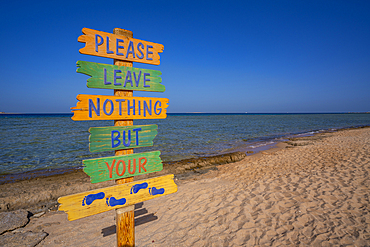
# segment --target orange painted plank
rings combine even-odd
[[[114,120],[137,119],[163,119],[167,117],[167,109],[169,100],[165,98],[143,97],[123,97],[99,95],[91,95],[79,94],[77,97],[78,102],[76,106],[71,108],[73,113],[72,120],[76,121],[91,120]]]
[[[98,56],[121,60],[144,63],[148,64],[159,65],[160,63],[160,58],[159,53],[163,52],[164,46],[161,44],[145,41],[115,34],[99,31],[87,28],[83,28],[82,31],[85,34],[78,37],[79,42],[85,43],[85,47],[81,48],[79,51],[83,54]]]

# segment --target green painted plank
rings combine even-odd
[[[161,71],[129,67],[104,64],[82,61],[77,61],[77,72],[91,76],[87,81],[87,87],[90,88],[111,89],[128,90],[140,91],[161,92],[165,92],[165,86],[161,84],[162,80],[161,75]]]
[[[89,175],[92,183],[96,183],[105,181],[118,179],[135,176],[160,171],[164,168],[160,156],[160,151],[152,151],[154,152],[138,153],[120,156],[116,156],[100,158],[95,159],[83,160],[84,168],[84,172]]]
[[[89,129],[90,135],[89,140],[89,144],[90,152],[97,152],[118,150],[135,148],[153,146],[153,140],[156,136],[158,132],[157,130],[158,126],[156,125],[134,125],[132,126],[120,126],[98,127],[93,127]]]

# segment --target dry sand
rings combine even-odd
[[[369,178],[370,164],[370,128],[362,128],[322,134],[293,140],[281,148],[264,152],[257,155],[249,156],[239,162],[218,166],[217,169],[187,180],[177,181],[179,185],[177,193],[148,201],[136,206],[135,215],[136,226],[135,230],[136,246],[298,246],[370,246]],[[46,231],[49,235],[37,246],[116,246],[114,210],[75,221],[69,222],[64,212],[49,212],[39,218],[32,219],[22,231]]]

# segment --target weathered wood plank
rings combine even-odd
[[[160,151],[154,151],[152,152],[138,153],[121,156],[116,156],[100,158],[95,159],[83,160],[84,168],[84,172],[91,178],[91,183],[95,183],[117,179],[136,176],[155,172],[163,170],[163,166],[162,161],[160,157]]]
[[[72,120],[76,121],[91,120],[113,120],[136,119],[163,119],[167,117],[168,99],[164,98],[142,97],[123,97],[99,95],[90,95],[80,94],[76,96],[78,101],[76,107],[70,107],[73,113]]]
[[[68,220],[74,220],[93,215],[104,212],[124,206],[127,206],[173,193],[177,192],[177,186],[173,180],[174,176],[173,174],[124,184],[123,184],[71,195],[59,198],[58,201],[61,205],[59,207],[59,211],[65,211],[68,215]]]
[[[117,247],[133,247],[135,244],[135,231],[134,210],[131,205],[131,210],[121,210],[121,208],[116,210],[116,229]],[[133,39],[133,35],[132,31],[127,30],[119,28],[114,28],[113,33],[119,35],[128,37]],[[122,96],[133,97],[133,90],[120,90],[114,89],[114,95],[120,97]],[[133,120],[115,120],[114,123],[115,126],[128,126],[133,125]],[[114,59],[114,65],[121,66],[133,67],[133,62],[125,61]],[[134,151],[134,149],[127,149],[123,150],[116,150],[115,153],[116,156],[121,155],[132,154]],[[115,184],[122,184],[126,183],[133,182],[134,177],[129,177],[127,178],[117,179]]]
[[[91,76],[87,81],[87,87],[91,88],[110,89],[129,90],[140,91],[161,92],[165,92],[165,86],[161,84],[162,80],[161,75],[161,71],[129,67],[104,64],[82,61],[77,61],[77,72]]]
[[[157,130],[158,126],[156,125],[136,125],[134,126],[120,126],[98,127],[93,127],[89,129],[90,134],[89,141],[89,146],[90,152],[96,152],[109,151],[134,148],[153,146],[153,140],[156,136],[158,132]]]
[[[161,44],[150,42],[132,38],[110,33],[99,31],[87,28],[83,28],[82,31],[84,35],[79,36],[78,39],[79,42],[85,43],[85,47],[82,48],[78,51],[83,54],[91,55],[110,58],[128,61],[144,63],[158,65],[160,64],[160,58],[159,53],[163,52],[164,46]]]

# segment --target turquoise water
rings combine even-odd
[[[370,126],[370,114],[170,114],[165,120],[135,120],[133,124],[158,124],[158,134],[154,141],[154,146],[147,148],[137,148],[134,152],[161,150],[162,161],[172,161],[195,157],[208,156],[239,150],[244,151],[275,143],[288,136],[313,133],[319,131],[358,126]],[[48,170],[52,171],[57,169],[80,168],[82,164],[82,160],[97,157],[112,156],[114,152],[90,153],[88,147],[89,127],[104,126],[112,126],[114,121],[88,121],[76,122],[71,120],[71,114],[20,114],[16,115],[0,115],[0,174],[13,174],[43,170]]]

